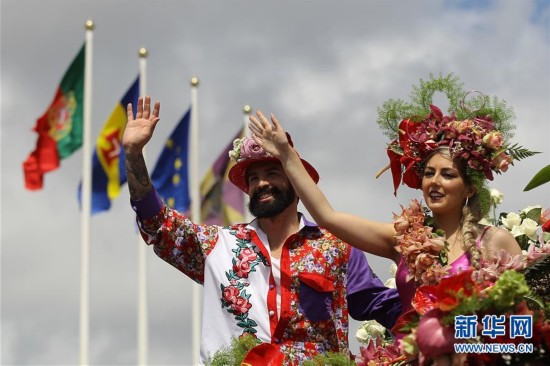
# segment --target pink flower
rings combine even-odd
[[[235,300],[231,306],[232,309],[236,315],[240,315],[245,313],[249,311],[247,310],[252,307],[252,306],[245,297],[238,296]]]
[[[247,260],[241,260],[236,262],[233,266],[233,271],[235,272],[238,277],[247,278],[251,268],[251,263]]]
[[[223,300],[226,302],[230,303],[234,303],[236,299],[240,292],[238,288],[234,286],[228,286],[223,289]]]
[[[492,131],[487,134],[483,137],[483,143],[489,148],[496,150],[502,147],[503,142],[503,138],[502,134],[496,131]]]
[[[236,231],[235,236],[240,239],[250,240],[250,232],[242,226],[239,226]]]
[[[531,243],[528,249],[526,259],[528,263],[532,263],[543,257],[547,255],[550,255],[550,242],[545,244],[544,244],[540,247],[537,246],[533,243]]]
[[[408,230],[409,226],[409,221],[405,218],[401,216],[393,216],[397,218],[396,219],[394,222],[394,228],[398,234],[402,234],[406,232]]]
[[[503,152],[494,158],[492,162],[494,166],[496,171],[506,172],[507,171],[509,166],[512,162],[512,158]]]
[[[384,343],[379,335],[376,339],[370,340],[367,346],[360,346],[360,356],[358,356],[356,361],[358,366],[362,366],[379,365],[388,364],[393,361],[400,357],[400,353],[399,349],[396,345],[389,343],[384,345]]]
[[[239,159],[256,159],[268,156],[267,152],[251,138],[245,138],[241,146],[241,150]]]
[[[244,248],[239,254],[239,259],[249,261],[254,261],[257,257],[257,255],[252,249],[248,248]]]
[[[459,133],[462,134],[467,133],[465,132],[471,131],[474,125],[473,121],[468,119],[464,120],[455,122],[456,127]]]
[[[438,309],[432,309],[425,314],[420,320],[416,336],[418,347],[423,356],[427,358],[432,358],[444,354],[451,353],[455,350],[453,345],[455,341],[453,327],[445,327],[440,322],[440,317],[442,317],[442,312]]]

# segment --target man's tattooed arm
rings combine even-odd
[[[135,201],[141,199],[147,195],[153,188],[146,166],[143,154],[140,153],[136,154],[125,154],[125,162],[128,185],[131,199]]]

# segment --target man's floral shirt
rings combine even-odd
[[[285,365],[300,365],[304,360],[313,358],[317,353],[334,352],[348,352],[348,308],[346,294],[351,247],[323,229],[301,217],[300,230],[284,242],[280,260],[281,270],[281,306],[279,315],[276,301],[277,289],[271,269],[271,262],[268,243],[261,242],[260,236],[266,237],[253,220],[252,224],[240,224],[227,227],[194,224],[190,219],[165,205],[158,213],[146,219],[138,220],[141,233],[147,243],[153,245],[157,255],[198,283],[203,285],[203,303],[201,359],[205,360],[219,349],[229,346],[232,338],[245,334],[252,334],[262,341],[278,345],[285,356]],[[364,272],[371,271],[362,252],[358,260],[365,259],[358,267]],[[376,282],[360,283],[361,290],[368,287],[377,288],[379,280],[375,277]],[[398,303],[397,293],[389,301]]]

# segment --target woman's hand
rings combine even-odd
[[[273,114],[271,116],[271,124],[261,111],[257,111],[256,116],[252,115],[248,118],[250,119],[249,127],[253,134],[252,137],[263,149],[271,155],[278,158],[292,148],[289,143],[286,133],[282,126]]]

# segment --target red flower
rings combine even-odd
[[[253,306],[247,301],[249,300],[243,297],[239,296],[235,299],[235,301],[231,306],[232,309],[236,315],[240,315],[245,313]]]
[[[242,261],[237,261],[233,266],[233,270],[236,274],[239,277],[244,278],[248,278],[248,275],[251,269],[251,265],[249,261],[247,260],[240,260]]]
[[[250,232],[247,230],[242,226],[238,226],[235,235],[237,238],[242,239],[249,241],[250,239]]]
[[[412,303],[415,309],[421,314],[437,307],[443,311],[449,311],[453,309],[459,304],[460,300],[457,294],[461,293],[463,298],[471,296],[475,293],[479,292],[479,286],[472,280],[473,267],[456,275],[442,279],[438,285],[432,286],[423,286],[417,289]]]
[[[234,303],[237,297],[240,293],[239,289],[236,287],[232,286],[228,286],[223,289],[223,300],[228,303]]]
[[[241,250],[238,257],[242,260],[253,261],[257,258],[257,255],[252,249],[248,248],[243,248],[245,249]]]

